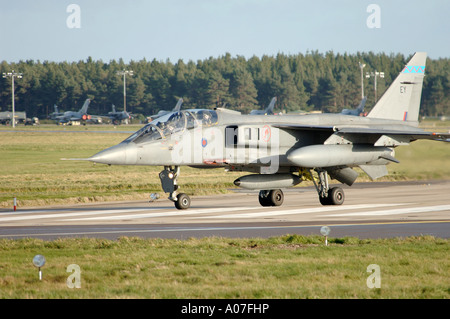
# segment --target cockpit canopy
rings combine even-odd
[[[136,143],[148,142],[154,140],[163,139],[175,133],[181,133],[186,130],[202,126],[206,127],[216,125],[218,120],[217,111],[204,109],[194,109],[192,110],[185,110],[176,112],[172,112],[156,119],[143,127],[125,140],[124,142],[130,142],[132,141]]]

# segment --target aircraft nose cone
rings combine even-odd
[[[89,158],[90,161],[97,163],[107,164],[114,165],[132,165],[136,163],[137,154],[135,145],[130,143],[122,143],[104,150],[96,154]]]

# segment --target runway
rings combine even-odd
[[[287,234],[318,235],[321,227],[327,224],[331,229],[330,237],[354,236],[361,238],[382,238],[427,235],[444,238],[450,238],[450,181],[432,181],[428,182],[401,182],[361,183],[345,188],[346,202],[341,206],[321,206],[314,188],[296,188],[285,190],[285,197],[283,205],[279,207],[260,207],[257,197],[257,192],[238,192],[233,194],[210,196],[192,196],[191,209],[178,211],[168,199],[162,199],[151,203],[146,201],[104,203],[100,204],[21,209],[15,212],[10,209],[0,209],[0,238],[40,238],[48,240],[64,237],[92,237],[114,239],[122,236],[152,238],[170,238],[185,239],[191,237],[217,236],[224,237],[267,237]]]

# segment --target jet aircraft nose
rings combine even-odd
[[[102,151],[96,154],[89,158],[90,161],[97,163],[107,164],[114,165],[131,165],[136,164],[137,152],[136,147],[134,143],[120,143],[120,144],[113,146]]]

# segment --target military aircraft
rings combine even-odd
[[[54,108],[55,111],[54,112],[50,114],[48,118],[52,120],[57,120],[55,119],[59,116],[63,116],[64,114],[63,112],[59,112],[58,107],[55,103]]]
[[[360,167],[370,178],[375,179],[388,174],[386,165],[399,162],[394,156],[394,148],[421,139],[450,142],[450,134],[428,132],[418,128],[418,119],[422,87],[425,69],[426,53],[417,52],[366,117],[337,114],[315,114],[284,116],[268,115],[243,115],[238,112],[219,108],[214,110],[198,109],[171,112],[149,123],[120,143],[83,160],[112,165],[147,165],[164,167],[159,176],[163,188],[178,209],[188,209],[191,201],[187,194],[179,193],[177,181],[181,166],[200,168],[222,167],[230,171],[243,171],[254,173],[237,178],[233,184],[243,188],[260,190],[258,197],[261,206],[280,206],[284,199],[282,188],[294,186],[307,178],[313,180],[321,205],[340,205],[344,203],[344,190],[340,187],[330,187],[328,176],[351,187],[359,175],[353,168]]]
[[[118,113],[115,109],[115,105],[112,105],[112,112],[107,112],[109,113],[105,116],[108,117],[111,121],[112,123],[117,125],[122,123],[123,119],[124,120],[128,121],[131,117],[129,113],[125,111],[119,112]]]
[[[271,115],[275,114],[273,112],[275,104],[277,100],[277,98],[275,97],[273,97],[270,103],[266,109],[262,110],[252,110],[250,113],[250,115]]]
[[[362,114],[364,114],[364,109],[367,98],[368,97],[364,97],[361,101],[359,105],[356,109],[343,109],[341,113],[346,115],[350,115],[359,116]]]
[[[176,105],[172,111],[168,111],[162,110],[160,111],[155,115],[150,116],[150,117],[152,121],[157,119],[160,118],[160,117],[173,112],[177,112],[180,111],[182,103],[183,103],[183,99],[181,98],[180,98],[177,103]]]
[[[60,124],[65,124],[73,122],[84,121],[88,120],[92,118],[92,116],[87,114],[87,110],[90,103],[90,99],[87,99],[80,110],[78,112],[70,111],[65,111],[63,115],[57,116],[54,117],[55,121]]]

